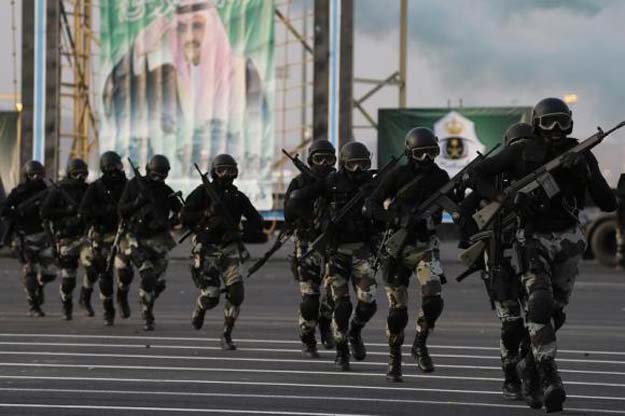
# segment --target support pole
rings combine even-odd
[[[339,114],[338,139],[339,148],[348,142],[354,139],[352,130],[353,92],[353,30],[354,26],[353,21],[353,0],[341,0],[341,15],[340,64],[339,99]]]
[[[329,75],[328,61],[329,53],[329,0],[316,0],[314,3],[314,57],[313,102],[313,140],[328,139],[328,109]]]
[[[399,69],[399,108],[406,108],[406,89],[407,67],[407,23],[408,7],[407,0],[401,0],[400,7],[400,46]]]

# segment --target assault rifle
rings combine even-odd
[[[238,224],[235,223],[229,212],[219,197],[208,177],[208,173],[203,173],[195,162],[194,165],[201,177],[204,189],[211,200],[213,209],[223,222],[227,228],[235,233],[235,243],[237,244],[239,255],[241,262],[247,261],[250,257],[250,255],[243,243],[239,231]]]
[[[572,154],[580,154],[591,149],[601,143],[603,139],[616,130],[625,126],[625,120],[611,129],[604,132],[599,126],[597,132],[588,138],[567,151],[558,156],[506,188],[503,192],[498,200],[492,202],[477,212],[473,217],[480,231],[489,225],[504,205],[514,198],[517,193],[523,193],[530,194],[541,189],[544,191],[548,198],[555,196],[560,190],[551,173],[552,171],[560,167],[565,159]]]
[[[275,253],[292,237],[293,231],[290,227],[281,230],[271,248],[249,268],[247,274],[247,278],[248,278],[257,271],[269,260],[271,256]]]
[[[299,261],[302,261],[315,251],[323,252],[329,243],[335,232],[336,225],[342,221],[345,216],[349,213],[369,195],[375,192],[379,186],[383,177],[397,165],[404,155],[397,158],[393,156],[381,169],[379,169],[374,177],[360,188],[356,195],[353,196],[346,204],[342,206],[340,210],[332,216],[324,230],[311,244],[306,252],[300,257]]]
[[[444,185],[431,195],[423,202],[408,212],[400,221],[400,228],[393,232],[380,248],[380,256],[397,260],[404,248],[409,235],[410,230],[415,223],[430,217],[438,210],[443,209],[451,213],[455,213],[459,212],[459,208],[455,202],[447,195],[459,186],[473,168],[480,162],[490,155],[499,145],[495,145],[491,150],[484,154],[479,153],[475,158]]]
[[[114,264],[114,260],[119,250],[120,241],[126,230],[126,221],[120,218],[117,228],[114,240],[107,258],[106,268],[106,272],[109,273],[112,269]]]
[[[0,249],[4,246],[10,245],[12,236],[16,230],[16,218],[8,218],[5,224],[4,232],[1,240],[0,241]],[[14,211],[18,213],[24,210],[28,206],[35,203],[40,204],[42,199],[46,196],[49,190],[50,189],[46,188],[27,199],[16,206]]]
[[[299,158],[299,154],[292,156],[284,149],[282,149],[282,153],[289,159],[290,159],[295,166],[302,174],[306,176],[310,179],[322,179],[312,171],[309,166],[308,166]]]

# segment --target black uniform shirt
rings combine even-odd
[[[64,237],[78,236],[84,233],[84,223],[78,214],[78,205],[81,201],[88,186],[85,182],[76,182],[67,178],[60,181],[57,186],[61,189],[51,187],[41,207],[41,215],[42,219],[52,221],[56,235]],[[62,195],[64,191],[67,196]]]
[[[114,180],[104,176],[89,185],[81,202],[79,210],[84,219],[89,226],[94,226],[101,232],[108,233],[115,232],[119,219],[117,207],[127,181],[125,177]]]
[[[22,231],[26,235],[35,234],[43,231],[40,210],[41,203],[46,194],[47,186],[42,179],[41,181],[28,181],[19,185],[10,192],[4,203],[1,216],[9,219],[15,221],[16,228]],[[30,199],[33,201],[20,208],[19,206]]]

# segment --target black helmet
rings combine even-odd
[[[123,166],[121,158],[119,154],[113,151],[107,151],[101,155],[100,162],[100,168],[102,172],[119,171],[123,171]]]
[[[340,159],[339,163],[340,167],[345,169],[351,172],[368,170],[371,166],[371,155],[368,149],[362,142],[352,141],[345,144],[340,151]]]
[[[81,176],[87,177],[88,173],[88,167],[86,163],[81,159],[71,159],[66,168],[66,174],[68,177]]]
[[[323,176],[331,171],[336,162],[336,150],[331,142],[326,140],[314,140],[308,150],[308,156],[307,161],[312,170]]]
[[[170,169],[170,165],[168,160],[165,156],[156,154],[152,157],[147,166],[146,170],[149,176],[153,179],[159,179],[164,180],[168,175]]]
[[[429,160],[434,160],[439,155],[440,151],[437,137],[431,129],[424,127],[417,127],[410,130],[405,137],[405,151],[410,160],[423,161],[429,158]]]
[[[504,135],[504,145],[508,146],[518,140],[531,137],[534,135],[534,131],[533,126],[527,123],[523,122],[519,122],[510,126],[506,131]]]
[[[218,154],[213,160],[211,164],[211,168],[210,172],[213,179],[223,178],[225,180],[231,182],[238,176],[238,172],[237,163],[231,155],[227,154]]]
[[[558,130],[562,133],[567,134],[571,133],[573,126],[573,122],[571,116],[572,112],[566,103],[562,100],[558,98],[545,98],[538,102],[534,107],[532,111],[532,124],[536,130],[548,132]]]
[[[23,174],[26,179],[38,179],[36,177],[41,178],[45,177],[45,169],[43,165],[38,161],[34,160],[30,160],[24,164],[23,169],[22,167]]]

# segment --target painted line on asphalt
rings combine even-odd
[[[219,342],[218,338],[173,337],[153,336],[134,336],[112,335],[94,335],[72,334],[28,334],[0,333],[0,337],[17,337],[34,338],[38,337],[45,338],[76,338],[111,339],[144,340],[159,340],[182,341]],[[432,348],[468,350],[499,351],[499,348],[495,347],[465,346],[433,344],[427,347]],[[611,355],[618,355],[625,356],[625,352],[586,350],[557,349],[559,353],[584,354]],[[257,343],[280,344],[301,344],[301,341],[291,340],[246,339],[235,339],[239,343]],[[366,343],[367,346],[378,347],[388,347],[387,343]]]
[[[299,412],[291,411],[261,410],[231,409],[183,408],[159,407],[121,406],[72,405],[45,404],[7,403],[0,403],[0,408],[34,408],[57,409],[92,410],[115,410],[152,412],[205,413],[247,414],[281,415],[298,416],[367,416],[369,415],[350,413],[351,414],[337,413]]]
[[[566,358],[558,358],[557,362],[583,363],[592,364],[621,365],[625,365],[625,361],[607,360],[574,359]],[[435,358],[454,358],[467,359],[500,360],[499,356],[470,355],[462,354],[440,354],[432,353],[431,356]],[[222,351],[221,347],[203,346],[196,347],[194,346],[162,346],[149,344],[149,346],[143,345],[131,345],[130,348],[143,348],[141,349],[156,348],[187,349],[212,350],[217,350]],[[244,348],[238,348],[238,351],[247,352],[265,352],[288,353],[293,353],[300,354],[302,350],[296,349],[272,348]],[[389,353],[385,352],[369,351],[366,353],[370,356],[382,356],[387,357]],[[118,344],[90,344],[104,347],[115,346]],[[34,342],[27,345],[38,346],[47,344]],[[67,346],[76,345],[60,343],[51,345]],[[410,357],[410,353],[404,353],[403,357]],[[25,343],[15,343],[18,345],[26,345]],[[0,341],[0,345],[7,345],[2,343]]]
[[[501,395],[501,391],[479,390],[467,390],[432,388],[402,387],[368,386],[358,385],[315,384],[311,383],[264,382],[260,381],[251,382],[245,381],[217,380],[177,379],[156,379],[134,378],[80,377],[54,376],[16,376],[0,375],[0,380],[19,380],[74,381],[103,382],[107,383],[116,382],[124,383],[159,384],[185,384],[216,385],[220,386],[225,385],[264,387],[268,386],[273,387],[315,388],[324,389],[331,389],[335,391],[338,389],[391,391],[420,392],[481,395]],[[625,398],[612,396],[595,396],[566,394],[569,398],[593,400],[618,401],[625,401]]]
[[[61,393],[107,395],[122,395],[126,396],[139,395],[198,397],[240,398],[263,399],[294,400],[298,401],[309,400],[319,401],[319,399],[333,401],[366,402],[393,403],[402,404],[419,404],[442,405],[470,407],[509,408],[527,409],[527,406],[522,405],[470,402],[425,400],[407,399],[365,398],[358,397],[326,396],[322,398],[318,396],[300,395],[258,394],[242,394],[195,392],[148,391],[106,390],[76,389],[60,389],[10,388],[0,388],[0,391],[15,392],[54,393]],[[572,408],[567,407],[566,411],[577,411],[614,414],[625,414],[625,410],[594,409],[580,408]]]
[[[125,354],[101,353],[77,353],[61,352],[39,351],[4,351],[0,350],[0,355],[53,356],[85,357],[120,358],[138,359],[165,360],[215,361],[252,362],[288,363],[305,364],[321,364],[325,365],[332,364],[333,360],[315,359],[287,359],[265,358],[201,356],[181,356],[171,355]],[[625,372],[609,371],[600,371],[580,370],[558,369],[562,373],[604,375],[610,375],[625,376]],[[492,370],[501,371],[501,367],[487,366],[459,365],[453,365],[437,364],[437,368],[461,369],[482,370]],[[350,365],[367,366],[365,365],[378,366],[386,366],[389,364],[385,362],[355,361]]]
[[[236,373],[253,374],[282,374],[315,375],[337,375],[357,377],[384,377],[384,373],[368,373],[333,371],[290,370],[230,368],[202,368],[170,366],[155,366],[121,365],[83,364],[39,363],[8,363],[0,362],[0,367],[52,368],[85,369],[91,370],[98,369],[132,370],[151,371],[172,371]],[[442,380],[479,381],[496,382],[502,382],[503,378],[485,377],[451,376],[433,375],[416,375],[410,374],[403,377],[406,378]],[[625,388],[625,384],[621,383],[612,383],[572,381],[567,381],[566,384],[573,385],[592,386]]]

